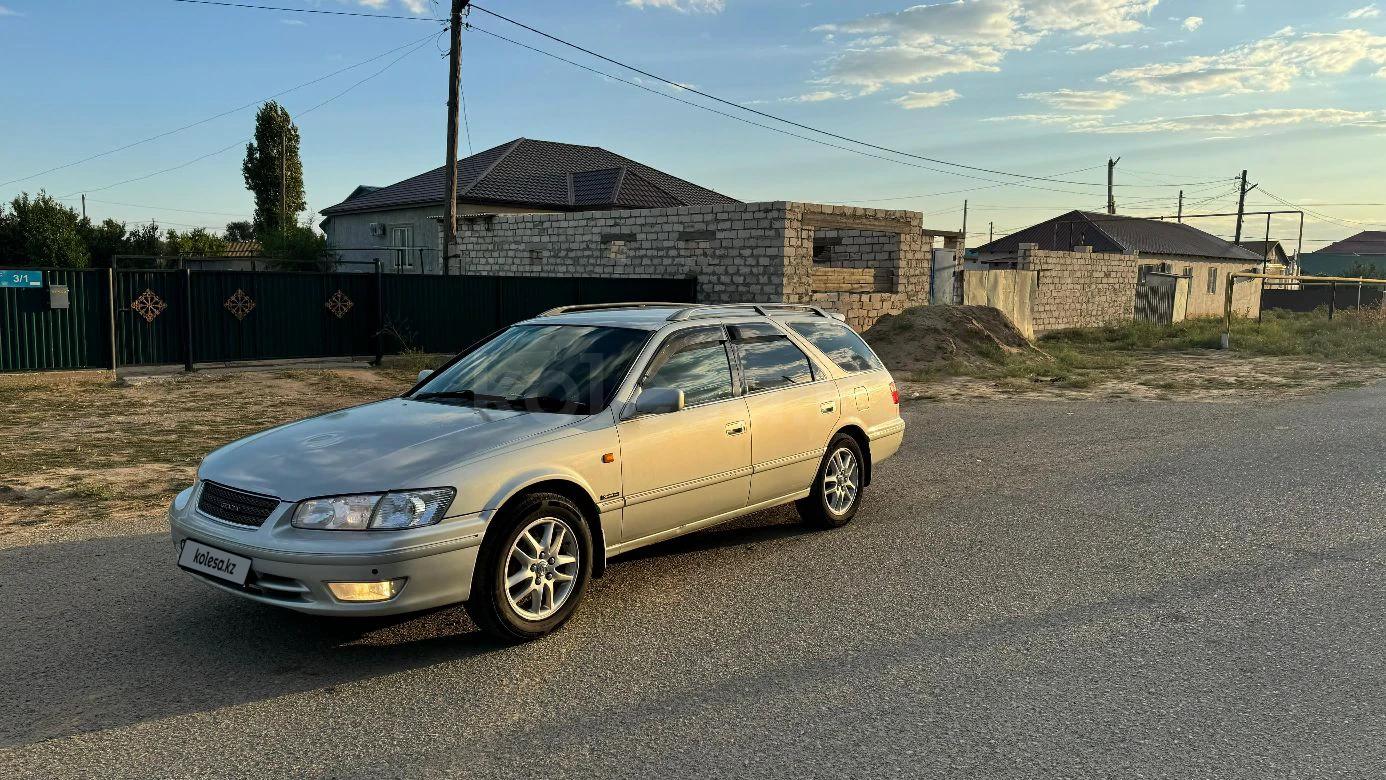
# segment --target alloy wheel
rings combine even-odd
[[[523,619],[534,621],[543,620],[555,614],[571,596],[578,577],[580,549],[577,535],[565,520],[548,516],[536,519],[521,531],[509,550],[505,567],[505,592],[510,605]]]
[[[849,448],[841,447],[832,453],[824,472],[823,483],[823,496],[828,507],[835,515],[842,515],[850,509],[859,491],[858,480],[859,469],[857,456]]]

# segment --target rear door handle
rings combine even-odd
[[[820,404],[820,411],[824,414],[835,412],[836,402],[832,401],[828,401]]]
[[[728,422],[725,429],[728,436],[735,436],[744,433],[746,428],[744,421],[737,420],[739,421]]]

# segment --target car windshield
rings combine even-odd
[[[647,331],[621,328],[568,325],[518,325],[508,329],[432,377],[409,397],[414,400],[584,415],[604,408],[649,336]]]

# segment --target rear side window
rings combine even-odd
[[[675,335],[659,352],[641,384],[642,387],[668,387],[683,390],[686,404],[690,406],[732,398],[734,394],[730,363],[721,328],[702,328]]]
[[[734,345],[739,359],[747,394],[797,384],[809,383],[814,379],[810,360],[788,337],[773,326],[762,323],[745,323],[730,326]]]
[[[797,321],[787,323],[791,329],[806,339],[844,371],[851,373],[879,369],[883,366],[861,337],[844,324],[819,319],[814,321]]]

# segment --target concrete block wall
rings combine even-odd
[[[921,234],[921,215],[915,212],[780,201],[699,207],[548,214],[493,215],[460,220],[453,266],[465,274],[563,276],[697,277],[700,303],[759,302],[817,303],[841,312],[859,327],[868,327],[883,313],[896,313],[912,303],[928,303],[932,237]],[[878,255],[889,254],[894,262],[887,270],[890,289],[815,291],[812,238],[817,230],[870,232],[873,246],[892,244],[890,251],[871,250],[871,262],[879,263]]]
[[[1088,251],[1042,251],[1031,244],[1021,244],[1018,256],[1018,267],[1038,272],[1037,286],[1032,299],[1031,321],[1036,335],[1067,328],[1100,326],[1134,319],[1134,301],[1140,258],[1135,254],[1099,253]]]

